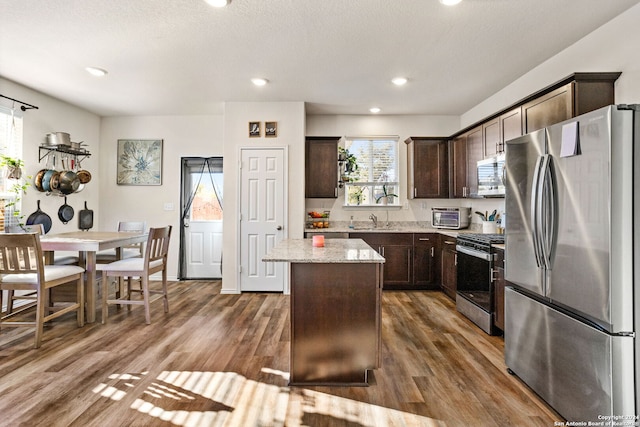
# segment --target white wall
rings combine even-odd
[[[239,151],[241,147],[288,147],[288,226],[284,227],[288,238],[302,238],[305,218],[300,214],[304,209],[304,154],[305,120],[304,102],[230,102],[225,104],[224,125],[224,187],[225,203],[223,231],[223,270],[222,293],[240,293],[240,285],[238,279],[238,268],[240,264],[238,239],[239,227],[238,217],[239,211],[238,193],[239,189]],[[278,138],[248,138],[248,123],[251,121],[277,121],[278,125]]]
[[[0,77],[0,93],[38,107],[38,109],[31,109],[23,112],[23,159],[25,163],[25,174],[32,176],[45,167],[44,160],[39,163],[39,146],[44,142],[47,133],[56,132],[68,132],[73,142],[83,141],[89,146],[85,147],[91,152],[91,156],[82,162],[82,167],[92,173],[92,179],[82,191],[68,196],[67,203],[74,208],[75,214],[74,219],[65,225],[58,218],[58,209],[64,202],[63,198],[55,196],[48,196],[31,186],[22,199],[22,211],[25,215],[24,221],[37,207],[37,200],[41,200],[41,209],[52,218],[51,233],[74,231],[78,229],[78,211],[83,209],[85,200],[90,208],[96,209],[99,204],[99,189],[101,177],[98,172],[100,161],[100,117],[84,110]],[[1,105],[11,108],[13,102],[0,98]],[[94,211],[94,217],[99,219],[99,211]],[[17,111],[20,105],[16,104]]]
[[[118,221],[146,220],[149,227],[173,226],[168,262],[168,275],[170,279],[176,279],[179,259],[180,189],[181,157],[195,156],[204,157],[223,156],[223,117],[218,115],[187,116],[106,117],[102,119],[100,138],[100,203],[96,209],[101,215],[95,229],[104,230],[116,230]],[[128,186],[117,185],[116,176],[117,139],[163,139],[163,149],[162,186]],[[175,210],[165,211],[163,206],[168,203],[173,205]]]
[[[541,64],[486,100],[466,112],[461,118],[462,127],[468,126],[501,109],[513,104],[526,96],[575,72],[600,72],[621,71],[622,75],[617,81],[615,87],[615,103],[640,103],[640,56],[637,51],[640,44],[640,4],[620,15],[558,54]]]

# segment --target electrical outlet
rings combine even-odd
[[[172,203],[164,203],[164,211],[173,211],[174,209],[174,204]]]
[[[410,209],[409,208],[409,202],[407,201],[405,201],[403,205],[403,209],[406,210]]]
[[[425,210],[427,209],[427,202],[425,202],[423,201],[421,205],[422,209]]]

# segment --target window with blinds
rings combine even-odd
[[[0,106],[0,154],[8,156],[13,158],[22,159],[23,125],[22,110]],[[6,167],[0,172],[0,231],[4,231],[5,226],[13,225],[17,225],[19,221],[14,215],[15,210],[20,211],[20,199],[22,194],[17,195],[13,187],[20,184],[16,180],[8,178]]]
[[[379,206],[384,205],[399,206],[399,182],[397,174],[398,168],[398,137],[345,137],[345,148],[349,154],[355,156],[357,165],[354,171],[350,173],[345,183],[345,206]]]

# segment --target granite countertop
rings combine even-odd
[[[385,259],[375,250],[368,245],[361,239],[325,239],[324,243],[325,247],[312,247],[312,239],[286,239],[279,243],[261,259],[262,261],[269,262],[314,263],[384,263]]]
[[[480,233],[481,229],[472,224],[470,228],[464,229],[450,229],[436,228],[432,227],[430,222],[419,222],[415,221],[397,222],[391,222],[388,227],[384,222],[379,220],[378,226],[374,228],[371,221],[366,222],[358,221],[354,223],[354,228],[349,228],[349,221],[335,221],[330,223],[330,227],[326,228],[305,228],[304,232],[321,234],[332,233],[440,233],[452,237],[456,237],[461,233]]]

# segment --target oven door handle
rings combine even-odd
[[[464,246],[458,245],[457,244],[456,249],[457,252],[472,256],[478,258],[480,258],[486,261],[492,261],[493,259],[493,254],[488,253],[481,251],[475,250]]]

